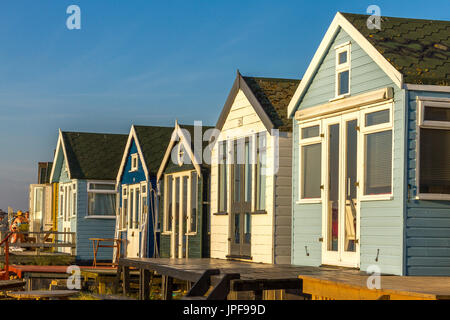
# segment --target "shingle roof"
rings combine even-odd
[[[268,78],[243,76],[243,78],[254,94],[263,108],[266,114],[268,115],[275,127],[281,131],[292,131],[292,121],[289,120],[287,116],[287,107],[301,80],[293,79],[288,79]]]
[[[70,171],[72,179],[112,180],[115,180],[119,169],[123,153],[127,140],[128,135],[116,134],[90,133],[72,132],[62,132],[62,135],[67,156]]]
[[[361,34],[366,37],[371,44],[403,75],[405,83],[414,84],[450,85],[450,21],[429,20],[387,17],[381,17],[381,30],[376,29],[370,30],[367,26],[368,15],[342,13],[343,16],[358,29]]]
[[[156,175],[165,154],[167,148],[170,142],[171,137],[174,127],[143,126],[138,126],[134,126],[136,132],[143,155],[145,159],[146,165],[150,176]]]

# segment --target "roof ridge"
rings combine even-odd
[[[61,131],[61,133],[66,134],[82,134],[99,135],[113,135],[124,136],[128,136],[128,134],[124,133],[113,133],[95,132],[90,132],[72,131]]]
[[[450,20],[442,20],[432,19],[416,18],[398,17],[390,16],[386,16],[382,15],[381,18],[390,18],[407,20],[412,21],[426,21],[431,22],[429,21],[436,22],[443,22],[450,23]],[[340,12],[341,14],[346,15],[365,16],[369,17],[372,15],[368,14],[364,14],[347,12]]]
[[[282,78],[268,77],[250,76],[246,76],[242,75],[243,78],[248,78],[264,80],[275,81],[301,81],[301,79],[287,78]]]

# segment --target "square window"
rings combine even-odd
[[[339,64],[343,64],[347,62],[347,51],[342,51],[344,52],[340,52],[338,56],[338,62]]]

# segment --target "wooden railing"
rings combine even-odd
[[[8,245],[12,248],[28,248],[35,249],[37,254],[39,254],[41,249],[50,248],[71,248],[71,254],[75,256],[76,240],[76,232],[68,232],[46,231],[43,232],[14,232],[18,234],[22,234],[27,237],[26,242],[11,243]],[[64,240],[58,240],[58,235],[62,235]]]

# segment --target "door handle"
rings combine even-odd
[[[321,236],[318,240],[320,241],[318,242],[323,242],[324,240],[323,236],[322,238]]]

